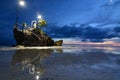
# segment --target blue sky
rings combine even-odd
[[[119,42],[120,32],[119,34],[120,28],[119,30],[120,24],[120,0],[25,0],[26,2],[26,6],[24,7],[20,7],[19,18],[19,23],[27,22],[30,26],[31,21],[37,19],[37,14],[40,13],[43,17],[43,18],[47,20],[48,26],[50,28],[46,29],[46,31],[51,36],[55,38],[77,38],[77,40],[84,41],[98,42],[111,41]],[[0,40],[0,44],[6,44],[13,43],[14,41],[13,35],[12,31],[14,23],[15,23],[16,13],[17,0],[1,0],[0,3],[0,27],[1,28],[0,33],[1,37]],[[56,30],[60,31],[59,33],[57,32],[56,31]]]

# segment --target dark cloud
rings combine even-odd
[[[113,29],[115,31],[113,32],[120,33],[120,26],[116,27]]]
[[[106,39],[110,39],[116,37],[120,37],[120,33],[119,35],[120,31],[120,27],[118,27],[118,26],[112,29],[111,27],[111,29],[105,28],[101,28],[93,27],[88,25],[86,26],[87,25],[82,25],[78,27],[74,26],[68,26],[66,25],[62,27],[54,26],[50,26],[46,29],[45,30],[51,37],[58,38],[66,38],[77,37],[81,38],[82,41],[87,42],[85,41],[98,42],[103,42],[105,38]]]
[[[85,37],[87,39],[103,39],[107,37],[107,31],[96,28],[94,28],[90,26],[86,27],[84,30],[84,34],[83,32],[84,36],[82,37]]]
[[[81,36],[82,34],[82,29],[83,31],[82,27],[68,26],[66,25],[62,27],[54,26],[51,27],[50,25],[47,29],[49,29],[45,31],[51,36],[56,38],[60,38],[63,37],[61,38],[72,37]]]

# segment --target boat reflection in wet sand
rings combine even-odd
[[[14,80],[15,79],[16,80],[16,78],[19,79],[24,80],[28,79],[26,80],[32,80],[27,78],[32,78],[33,75],[35,79],[36,77],[36,80],[38,80],[40,77],[45,71],[45,70],[44,66],[42,62],[44,61],[44,59],[48,57],[52,54],[53,50],[49,49],[45,49],[35,50],[23,49],[25,50],[17,50],[15,54],[13,55],[11,63],[13,71],[13,73],[15,76]],[[26,76],[26,74],[30,77],[24,76],[24,73]],[[25,77],[20,77],[23,76]]]

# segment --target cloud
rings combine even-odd
[[[115,33],[120,33],[120,26],[118,26],[113,29]]]
[[[115,42],[120,43],[120,37],[115,37],[108,39],[104,39],[104,41],[113,42]]]
[[[71,25],[73,26],[70,26],[66,25],[61,27],[57,26],[49,26],[45,31],[51,36],[55,38],[80,38],[80,41],[87,42],[103,42],[107,40],[108,38],[108,40],[112,39],[116,37],[120,37],[120,27],[118,26],[114,26],[114,28],[111,27],[107,28],[100,28],[94,27],[87,25],[82,25],[78,27]]]

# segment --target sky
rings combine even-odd
[[[48,35],[56,39],[64,39],[64,41],[74,41],[72,40],[79,42],[94,42],[92,43],[101,42],[114,42],[119,43],[120,41],[120,0],[25,0],[26,4],[27,5],[23,7],[19,6],[19,23],[21,23],[25,22],[29,24],[29,26],[32,21],[33,20],[37,20],[37,14],[41,14],[43,18],[47,21],[48,28],[45,29],[46,33],[48,33]],[[0,45],[15,44],[15,40],[13,36],[13,25],[15,24],[16,14],[16,9],[18,5],[18,0],[0,0]]]

